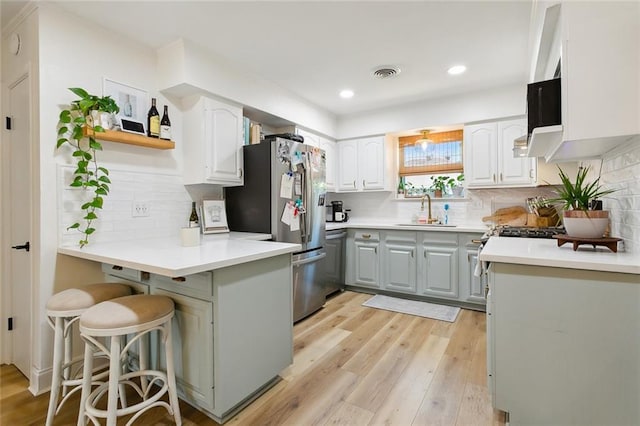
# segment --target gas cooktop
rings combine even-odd
[[[515,227],[505,226],[497,229],[497,235],[503,237],[512,237],[535,238],[551,238],[555,235],[565,234],[566,232],[563,227]]]

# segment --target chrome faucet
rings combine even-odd
[[[432,217],[431,208],[431,199],[430,195],[425,193],[421,199],[421,211],[424,211],[424,205],[425,197],[427,198],[428,202],[428,214],[427,223],[429,224],[437,222],[437,219],[433,219]]]

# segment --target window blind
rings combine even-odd
[[[399,176],[406,176],[423,174],[446,173],[452,173],[463,172],[462,144],[463,136],[463,130],[457,130],[445,132],[431,133],[427,137],[432,141],[425,148],[416,142],[423,137],[421,135],[402,137],[399,138]]]

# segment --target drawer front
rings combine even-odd
[[[422,232],[421,237],[419,234],[418,239],[427,245],[434,243],[458,246],[458,237],[457,233],[451,232]]]
[[[155,274],[151,274],[150,279],[150,283],[153,287],[170,291],[175,293],[207,300],[212,300],[213,292],[213,272],[203,272],[196,274],[189,275],[182,277],[178,277],[172,278]]]
[[[355,232],[355,240],[374,241],[380,241],[380,236],[378,231],[363,230],[359,230]]]
[[[102,271],[106,274],[130,280],[135,281],[141,282],[146,280],[147,276],[145,272],[117,265],[110,264],[106,263],[102,263]]]

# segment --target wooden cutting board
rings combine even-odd
[[[526,225],[527,221],[527,211],[524,207],[520,206],[514,206],[510,207],[498,209],[490,216],[486,216],[482,218],[482,222],[487,222],[491,221],[499,225],[522,226]]]

